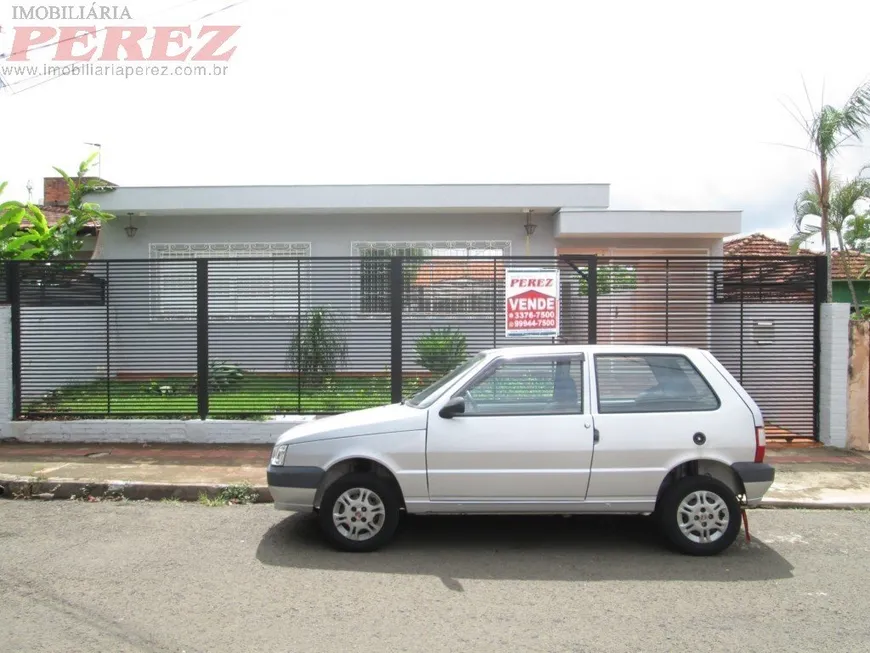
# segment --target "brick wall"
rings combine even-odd
[[[44,180],[44,192],[43,205],[48,206],[67,206],[69,201],[69,189],[66,181],[61,177],[46,177]],[[98,179],[98,177],[84,177],[82,181],[88,181]]]
[[[66,181],[61,177],[46,177],[44,180],[44,193],[43,204],[51,206],[67,206],[69,199],[69,190]]]
[[[819,438],[822,443],[832,446],[845,447],[847,440],[849,337],[850,308],[848,304],[822,304],[821,311],[820,338],[821,349],[820,364],[820,411]]]

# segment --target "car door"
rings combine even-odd
[[[596,353],[591,363],[593,389],[592,410],[597,439],[587,500],[613,504],[650,502],[655,500],[662,481],[670,470],[682,461],[702,458],[728,460],[732,458],[735,432],[742,430],[752,434],[754,428],[748,408],[734,405],[733,392],[729,392],[721,375],[703,376],[687,354],[629,353]]]
[[[527,501],[582,501],[586,495],[592,456],[592,424],[584,395],[588,386],[583,354],[554,356],[523,356],[495,360],[452,396],[465,397],[465,413],[449,418],[440,417],[437,410],[430,412],[427,441],[427,469],[430,501],[522,502]]]

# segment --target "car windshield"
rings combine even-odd
[[[405,404],[413,407],[426,408],[437,399],[442,388],[448,385],[479,362],[485,358],[485,354],[478,354],[456,368],[451,372],[425,388],[405,401]]]

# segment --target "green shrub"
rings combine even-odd
[[[419,339],[415,344],[415,349],[417,356],[417,363],[434,374],[443,375],[451,371],[466,360],[466,338],[464,334],[451,328],[443,329],[435,329]]]
[[[328,308],[317,308],[309,311],[302,317],[297,331],[293,333],[288,353],[288,359],[296,370],[304,375],[307,384],[320,385],[335,372],[338,366],[347,359],[347,346],[343,328],[339,319]]]

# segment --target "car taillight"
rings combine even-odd
[[[766,446],[766,436],[764,427],[756,427],[756,446],[754,462],[759,463],[764,461]]]

